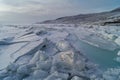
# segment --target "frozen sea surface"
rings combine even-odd
[[[101,71],[105,71],[102,76],[105,80],[109,78],[110,80],[117,79],[117,74],[113,73],[117,70],[119,75],[119,65],[120,67],[119,58],[119,52],[118,54],[119,48],[119,30],[120,30],[117,26],[115,29],[112,27],[95,26],[91,28],[89,25],[80,25],[76,27],[74,24],[68,25],[64,24],[56,25],[52,25],[46,24],[48,25],[32,25],[28,28],[23,28],[18,26],[14,27],[10,26],[2,26],[0,30],[0,43],[1,41],[0,48],[0,69],[5,69],[5,72],[0,72],[0,79],[5,80],[17,80],[15,79],[22,80],[35,80],[39,79],[44,80],[69,80],[67,79],[74,80],[80,80],[81,78],[87,80],[91,79],[100,78]],[[113,74],[116,75],[116,77],[109,76]],[[111,35],[115,35],[116,36],[111,36]]]
[[[0,69],[3,69],[9,65],[7,64],[10,64],[11,59],[10,58],[11,52],[9,52],[14,50],[12,47],[12,45],[2,45],[3,40],[5,43],[9,43],[12,42],[15,37],[19,34],[25,30],[20,29],[15,27],[9,26],[5,25],[7,26],[0,26]],[[8,48],[10,48],[11,46],[11,50],[7,52],[5,51],[8,50]],[[18,48],[20,47],[16,45],[20,45],[18,44],[14,44],[17,46],[16,48]],[[23,44],[19,44],[21,45]]]

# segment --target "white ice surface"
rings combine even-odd
[[[9,79],[13,79],[16,77],[20,79],[21,77],[23,80],[38,79],[43,80],[43,78],[45,78],[44,80],[67,80],[68,76],[68,74],[72,74],[74,76],[71,80],[78,80],[82,78],[89,79],[87,78],[94,74],[96,76],[97,76],[96,72],[96,68],[94,64],[90,65],[92,66],[87,65],[92,63],[83,55],[85,54],[80,53],[79,44],[78,44],[80,40],[81,40],[94,46],[104,49],[113,51],[118,48],[119,40],[116,42],[117,39],[119,39],[119,33],[120,28],[114,28],[116,29],[100,26],[98,28],[98,26],[91,28],[89,26],[79,25],[79,27],[75,27],[75,25],[70,25],[64,24],[66,25],[37,25],[36,27],[32,26],[29,30],[22,30],[18,28],[17,29],[12,27],[6,28],[1,29],[1,31],[8,30],[11,34],[9,35],[1,33],[1,40],[5,39],[15,44],[6,45],[8,46],[4,48],[2,45],[2,50],[0,56],[0,69],[2,69],[6,67],[11,63],[20,63],[16,70],[9,68],[8,73],[10,69],[12,75],[15,70],[17,75],[5,77],[4,80]],[[31,75],[25,78],[19,74],[27,75]],[[109,75],[106,75],[102,77],[106,78],[104,79],[109,79]],[[118,38],[113,39],[113,36],[110,35],[117,35],[118,37]],[[10,41],[10,37],[14,37],[14,39]],[[11,67],[16,67],[16,65],[12,64],[13,66]],[[29,34],[28,35],[29,32],[33,32]],[[21,63],[25,63],[24,65]],[[23,33],[18,33],[21,32]],[[41,74],[40,76],[38,75]]]

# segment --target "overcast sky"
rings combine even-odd
[[[58,18],[58,17],[74,15],[82,13],[87,13],[100,12],[114,9],[115,8],[120,7],[120,0],[0,0],[0,24],[10,24],[15,23],[19,24],[32,23],[46,20]]]

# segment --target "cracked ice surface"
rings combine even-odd
[[[102,76],[101,72],[96,65],[97,64],[92,63],[81,51],[79,48],[80,45],[78,44],[80,40],[84,40],[92,45],[109,50],[114,50],[119,47],[118,46],[118,45],[105,37],[105,35],[100,36],[99,32],[95,34],[95,29],[89,29],[89,27],[82,27],[84,28],[78,27],[69,27],[71,26],[75,26],[71,24],[72,25],[35,25],[28,28],[22,33],[15,35],[13,35],[14,39],[9,42],[13,44],[7,44],[7,48],[5,49],[4,54],[1,54],[0,57],[1,61],[5,62],[6,66],[6,68],[4,65],[4,69],[0,71],[0,80],[95,80],[95,79],[99,80],[108,79],[109,75],[114,74],[113,71],[116,71],[116,69],[110,70],[108,70],[109,73],[111,72],[111,74],[108,74],[107,72],[103,73],[106,74]],[[107,47],[104,45],[110,46],[109,48],[105,48]],[[0,64],[4,64],[2,63],[0,62]],[[7,61],[2,61],[5,60]],[[119,75],[119,70],[118,73]],[[117,78],[117,73],[116,76]]]

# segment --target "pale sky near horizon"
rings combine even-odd
[[[53,19],[60,17],[74,15],[84,13],[92,13],[97,12],[108,11],[114,9],[118,7],[120,7],[120,0],[0,0],[0,24],[10,24],[14,23],[15,24],[31,24],[37,22],[46,20]]]

